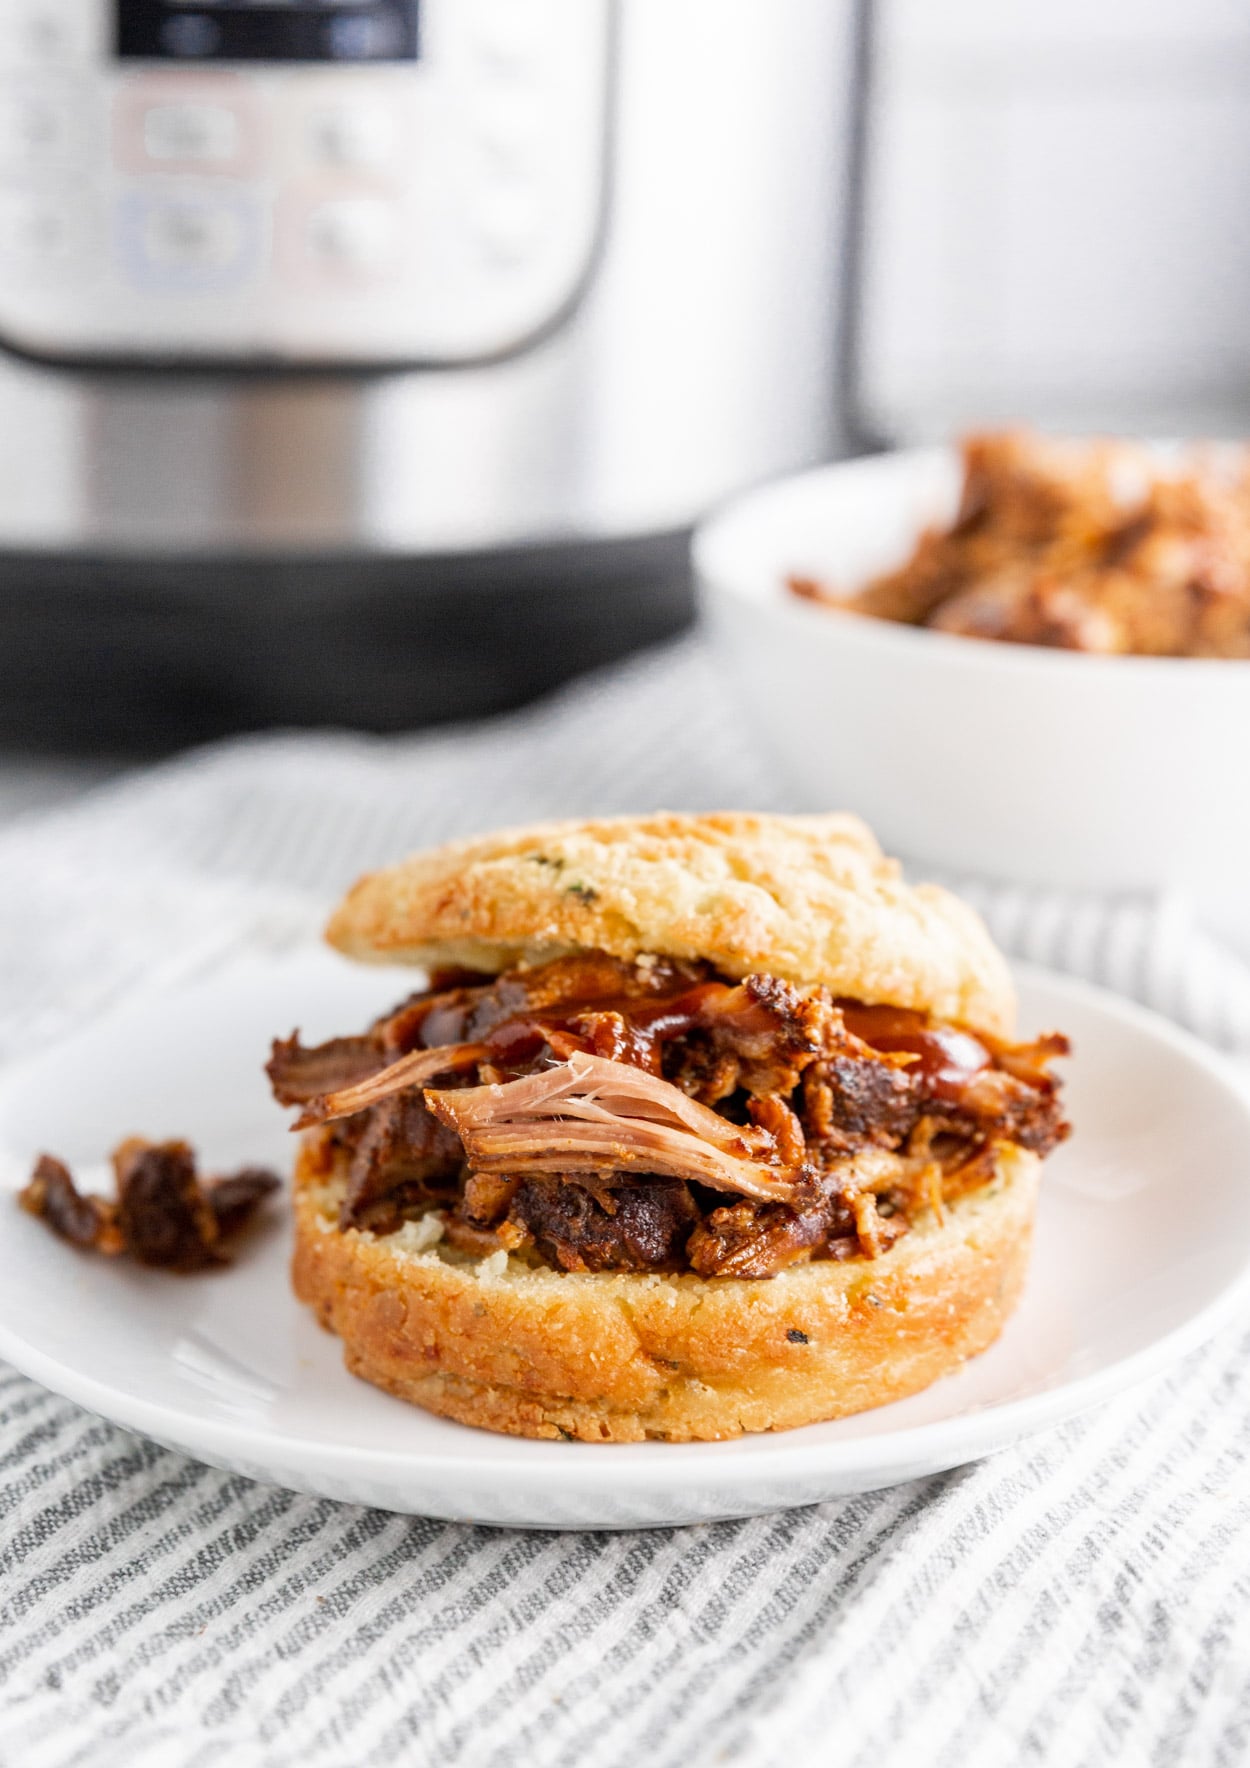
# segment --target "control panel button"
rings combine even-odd
[[[257,267],[261,237],[260,213],[254,204],[241,196],[132,193],[123,202],[118,216],[124,258],[135,280],[142,286],[191,289],[227,287],[247,278]]]
[[[309,263],[325,273],[374,279],[394,269],[399,251],[399,217],[393,204],[377,197],[352,197],[319,202],[307,211],[303,231],[304,249]]]
[[[155,264],[177,269],[218,269],[236,260],[243,245],[243,231],[240,218],[234,210],[201,203],[170,202],[151,206],[143,231],[144,246],[149,260]]]
[[[0,31],[0,65],[61,66],[72,63],[83,63],[102,52],[105,9],[86,0],[5,0],[3,27]]]
[[[114,104],[114,157],[121,170],[131,173],[207,172],[233,176],[251,175],[263,165],[264,113],[252,83],[231,74],[186,75],[173,79],[163,74],[126,79],[118,89]]]
[[[490,160],[500,167],[531,166],[540,154],[544,132],[541,92],[529,83],[497,82],[481,93],[471,112],[472,137]]]
[[[240,123],[235,111],[223,106],[203,103],[165,103],[151,106],[142,117],[143,144],[148,158],[157,161],[179,161],[189,163],[221,163],[235,160],[239,153]]]
[[[0,190],[0,261],[29,270],[60,266],[75,253],[81,234],[81,214],[71,197],[37,193]]]
[[[35,169],[73,164],[80,138],[81,110],[64,91],[23,91],[16,85],[0,87],[0,167],[13,170]]]
[[[306,128],[307,150],[312,161],[326,167],[348,169],[364,168],[375,169],[393,159],[397,138],[396,118],[387,107],[358,105],[320,108],[308,118]]]

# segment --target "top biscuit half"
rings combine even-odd
[[[844,814],[784,816],[738,813],[672,814],[539,824],[449,843],[359,880],[335,912],[326,931],[330,944],[351,957],[370,962],[465,968],[488,973],[593,949],[627,960],[646,954],[705,960],[730,979],[761,971],[870,1003],[890,1003],[1005,1037],[1012,1032],[1016,1002],[1006,964],[974,911],[937,885],[908,886],[860,819]]]

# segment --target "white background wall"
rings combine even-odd
[[[1032,417],[1051,424],[1170,431],[1235,431],[1250,427],[1250,3],[1235,0],[877,0],[878,78],[872,119],[861,379],[869,417],[889,435],[928,435],[980,418]]]

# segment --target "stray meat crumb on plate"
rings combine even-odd
[[[60,1238],[81,1249],[99,1251],[110,1257],[127,1253],[146,1266],[188,1273],[229,1263],[223,1245],[248,1223],[260,1203],[281,1187],[278,1177],[266,1169],[248,1166],[231,1175],[204,1180],[198,1177],[193,1149],[183,1141],[151,1142],[138,1137],[126,1140],[112,1153],[115,1197],[80,1192],[68,1167],[52,1155],[41,1154],[18,1200],[21,1207],[44,1222]]]

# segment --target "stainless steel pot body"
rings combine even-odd
[[[429,0],[421,12],[422,54],[408,67],[119,60],[113,0],[8,0],[15,11],[0,76],[0,339],[0,550],[64,556],[213,554],[432,557],[670,533],[729,490],[836,452],[840,434],[834,392],[847,180],[853,8],[803,0],[547,0]],[[521,155],[535,91],[551,111],[547,156],[578,161],[577,176],[544,187],[552,244],[545,273],[489,306],[525,215],[499,198]],[[454,299],[437,280],[458,262],[447,243],[424,256],[405,291],[361,292],[405,223],[494,229]],[[225,212],[256,202],[268,268],[247,288],[229,288],[220,261],[252,236]],[[399,112],[399,183],[368,164],[371,115]],[[421,130],[404,144],[404,77],[422,94]],[[319,126],[335,164],[296,165]],[[273,122],[283,104],[303,118],[298,142]],[[466,140],[479,151],[480,188],[469,179]],[[188,18],[226,15],[156,0]]]

